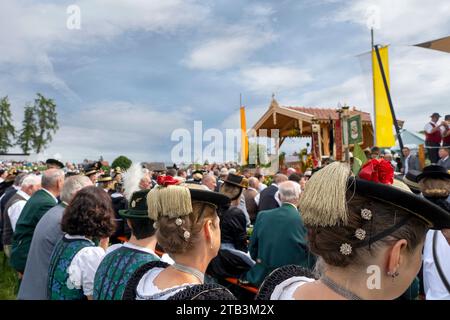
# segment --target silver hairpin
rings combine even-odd
[[[159,223],[155,221],[153,224],[153,228],[156,229],[159,227]]]
[[[185,230],[183,236],[185,240],[188,240],[190,237],[191,236],[189,231],[186,230],[186,232]]]
[[[368,209],[365,208],[361,210],[361,217],[366,220],[371,220],[372,218],[372,211]]]
[[[355,232],[355,237],[360,240],[364,240],[366,236],[366,231],[364,229],[358,228]]]
[[[340,246],[340,250],[341,254],[346,255],[350,255],[352,252],[352,247],[351,245],[347,243],[344,243]]]
[[[175,223],[177,226],[181,226],[183,224],[183,220],[181,218],[177,218],[175,221]]]

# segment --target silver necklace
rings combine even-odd
[[[197,269],[183,265],[176,263],[175,263],[171,266],[174,268],[178,270],[192,275],[199,279],[202,284],[204,283],[204,279],[205,275]]]
[[[326,276],[324,274],[320,279],[320,281],[330,289],[336,293],[349,300],[363,300],[361,297],[355,294],[349,290],[341,286]]]

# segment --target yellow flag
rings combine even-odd
[[[386,92],[380,67],[375,50],[372,50],[372,57],[373,78],[374,94],[375,129],[375,145],[379,147],[391,147],[395,145],[395,140],[393,130],[394,123],[388,100],[387,92]],[[384,71],[389,89],[390,90],[389,70],[388,51],[388,47],[380,47],[379,50],[381,61]]]
[[[246,128],[246,122],[245,107],[241,105],[240,110],[241,131],[241,164],[243,165],[247,164],[248,154],[248,138]]]

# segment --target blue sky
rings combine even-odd
[[[137,161],[170,160],[170,151],[176,143],[170,140],[171,133],[178,128],[192,130],[194,120],[203,120],[203,128],[236,128],[239,124],[239,94],[243,93],[243,102],[247,108],[247,126],[251,127],[267,108],[273,92],[281,105],[336,107],[340,101],[367,111],[372,111],[369,71],[361,67],[361,59],[358,55],[370,49],[369,31],[366,24],[371,12],[379,12],[379,26],[375,32],[377,43],[392,45],[390,49],[392,94],[399,118],[406,120],[406,128],[420,131],[431,112],[450,113],[450,55],[409,46],[416,43],[447,36],[450,29],[450,6],[447,0],[421,1],[417,0],[379,1],[288,0],[266,1],[236,0],[180,0],[148,1],[102,0],[59,1],[2,0],[0,8],[0,96],[8,95],[13,106],[14,120],[20,128],[24,104],[32,101],[36,91],[55,99],[58,106],[60,128],[51,146],[40,157],[58,155],[63,160],[97,159],[101,155],[109,161],[122,153]],[[81,29],[69,30],[66,25],[68,17],[67,7],[74,4],[80,8]],[[293,150],[298,147],[292,143],[285,148]]]

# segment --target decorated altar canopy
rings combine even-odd
[[[320,129],[318,136],[320,149],[322,156],[330,156],[334,154],[334,131],[336,123],[339,119],[339,114],[336,108],[318,108],[308,107],[280,106],[274,97],[268,109],[252,128],[257,136],[275,138],[271,133],[271,129],[279,129],[279,146],[289,137],[305,137],[310,138],[313,134],[313,125]],[[373,145],[373,129],[370,114],[365,112],[359,111],[354,107],[349,109],[349,116],[360,115],[363,132],[363,142],[361,146],[363,148],[369,147]]]

